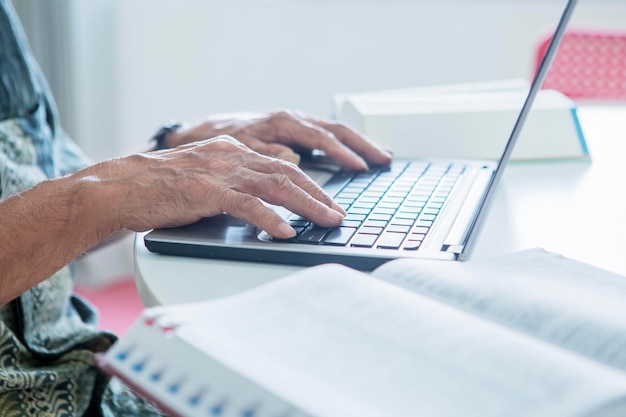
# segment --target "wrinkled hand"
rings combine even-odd
[[[184,127],[173,133],[167,142],[171,147],[224,134],[232,136],[250,148],[265,155],[273,156],[298,164],[300,159],[299,153],[319,149],[345,167],[356,170],[367,170],[368,163],[382,165],[390,163],[391,157],[388,152],[342,124],[316,119],[291,110],[265,113],[240,113],[211,116],[199,123]]]
[[[201,218],[216,215],[224,212],[252,223],[275,237],[288,238],[295,235],[294,230],[273,211],[264,205],[261,200],[274,205],[280,205],[323,226],[330,227],[337,226],[341,221],[345,212],[306,175],[295,164],[276,158],[268,157],[251,150],[233,138],[225,136],[197,142],[162,151],[135,155],[95,165],[86,172],[101,180],[115,190],[116,210],[109,214],[120,223],[116,227],[137,231],[188,224]]]

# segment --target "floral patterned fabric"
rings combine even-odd
[[[83,416],[161,416],[157,410],[136,396],[118,381],[107,378],[94,366],[94,353],[106,351],[115,340],[114,335],[96,330],[96,313],[85,301],[72,294],[73,283],[72,266],[68,265],[46,280],[0,308],[0,416],[74,417]],[[91,163],[59,126],[54,103],[45,82],[26,45],[25,39],[9,0],[0,0],[0,200],[5,199],[44,180],[73,172]],[[2,279],[19,279],[19,277],[2,277]]]

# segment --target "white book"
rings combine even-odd
[[[395,260],[380,267],[370,275],[335,264],[312,267],[237,295],[204,302],[147,309],[132,327],[98,362],[100,367],[127,383],[174,416],[286,417],[291,416],[339,417],[411,417],[418,416],[535,417],[626,416],[626,278],[537,248],[488,261],[457,263],[417,260]]]
[[[395,155],[405,158],[434,157],[452,158],[499,159],[503,151],[528,92],[528,87],[519,80],[461,84],[346,94],[334,96],[336,119],[393,151]],[[541,90],[537,96],[511,158],[517,160],[572,159],[589,159],[589,153],[575,102],[555,90]]]
[[[353,92],[334,95],[333,100],[334,110],[334,116],[340,118],[344,104],[348,101],[355,99],[369,99],[378,98],[382,99],[407,98],[422,96],[432,96],[448,94],[475,93],[521,92],[528,91],[530,84],[526,79],[519,78],[517,79],[512,79],[481,81],[450,84],[437,84],[406,88],[375,90],[369,91]]]

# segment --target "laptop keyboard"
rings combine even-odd
[[[337,172],[324,188],[334,199],[348,213],[339,227],[333,228],[320,227],[297,215],[290,217],[288,221],[298,234],[288,241],[295,243],[413,251],[418,250],[427,235],[455,184],[466,168],[464,164],[402,162],[397,160],[388,167],[372,168],[367,172],[358,173],[345,171]]]

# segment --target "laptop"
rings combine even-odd
[[[394,160],[390,166],[373,167],[367,172],[353,172],[342,169],[318,153],[302,163],[302,168],[340,204],[348,213],[341,225],[335,228],[321,228],[281,207],[273,208],[298,231],[297,237],[287,240],[277,240],[250,224],[225,214],[203,219],[187,226],[153,230],[143,237],[148,250],[159,254],[306,266],[332,262],[339,263],[361,270],[370,271],[384,263],[398,258],[422,258],[461,261],[469,258],[503,172],[560,42],[578,0],[568,0],[557,27],[499,160],[429,159]]]

